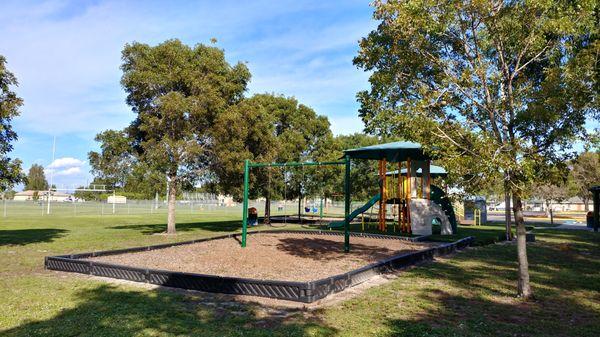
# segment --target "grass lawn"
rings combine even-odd
[[[372,288],[355,298],[334,306],[311,312],[297,311],[287,315],[271,314],[254,304],[244,302],[215,303],[198,294],[188,294],[109,283],[69,274],[43,270],[43,256],[56,254],[128,247],[203,237],[240,230],[234,214],[214,213],[197,216],[181,214],[178,218],[179,235],[175,238],[148,234],[164,231],[165,215],[65,217],[0,218],[0,336],[317,336],[597,336],[600,329],[600,235],[588,232],[536,229],[537,242],[529,245],[532,284],[537,300],[525,303],[514,297],[516,282],[516,247],[512,244],[494,244],[475,247],[448,258],[407,270],[398,278],[382,286]],[[461,227],[459,234],[452,239],[474,234],[482,244],[503,233],[501,224],[477,227]]]

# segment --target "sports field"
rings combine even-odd
[[[0,335],[6,336],[389,336],[486,336],[491,334],[503,336],[596,336],[600,328],[600,236],[596,233],[550,229],[536,230],[537,242],[529,245],[531,278],[537,300],[525,303],[514,297],[516,282],[516,245],[499,243],[478,246],[452,256],[402,272],[399,277],[381,286],[371,288],[356,297],[331,306],[309,311],[271,307],[196,293],[155,289],[94,279],[84,276],[43,270],[43,256],[146,245],[211,236],[240,230],[239,216],[227,213],[186,214],[180,211],[177,237],[151,235],[165,230],[165,214],[86,216],[28,216],[0,218],[0,297],[2,301],[0,320]],[[491,243],[503,232],[500,226],[461,227],[458,236],[477,235],[479,244]]]

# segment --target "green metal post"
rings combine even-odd
[[[302,221],[302,217],[301,219],[302,213],[302,187],[300,183],[299,185],[299,189],[298,206],[298,221],[301,225]]]
[[[349,155],[345,155],[345,174],[344,183],[345,205],[345,210],[344,233],[344,251],[349,253],[350,247],[349,223],[350,207],[350,203],[351,199],[350,196],[351,192],[350,171],[350,159]]]
[[[320,202],[320,209],[319,207],[320,213],[320,218],[322,221],[323,215],[323,210],[324,202],[323,197],[321,197]]]
[[[248,207],[249,173],[249,164],[250,164],[247,158],[244,163],[244,178],[243,201],[243,220],[242,235],[242,239],[241,246],[246,248],[247,226]]]

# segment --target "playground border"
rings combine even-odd
[[[226,238],[235,238],[242,235],[238,233],[224,235],[188,241],[148,246],[67,255],[51,256],[45,257],[45,268],[51,270],[70,272],[148,283],[163,286],[217,293],[258,296],[299,302],[310,303],[363,282],[376,275],[411,266],[421,262],[433,260],[435,256],[440,256],[452,253],[471,245],[475,237],[467,237],[454,242],[423,250],[397,255],[386,259],[348,272],[317,280],[306,282],[249,279],[245,278],[210,275],[154,269],[141,268],[87,260],[80,260],[86,258],[145,251]],[[344,236],[343,232],[315,230],[263,230],[248,232],[249,235],[260,233],[297,233],[316,235],[335,235]],[[354,237],[364,237],[395,240],[416,241],[423,241],[427,237],[402,237],[378,234],[364,233],[349,233]]]

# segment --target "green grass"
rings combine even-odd
[[[284,316],[275,314],[256,304],[244,302],[226,302],[214,297],[193,293],[153,290],[122,284],[109,283],[72,274],[52,272],[43,269],[43,256],[145,245],[210,236],[239,230],[240,225],[233,214],[212,213],[200,215],[179,214],[179,235],[174,238],[150,234],[164,231],[164,215],[107,216],[4,218],[0,219],[0,336],[490,336],[596,336],[600,328],[600,235],[588,232],[536,229],[537,242],[529,245],[532,284],[537,300],[525,303],[514,296],[516,284],[516,247],[512,244],[498,244],[475,247],[450,257],[407,270],[396,279],[382,286],[369,289],[359,296],[337,305],[312,312],[296,311]],[[482,245],[503,233],[501,224],[476,227],[461,227],[458,236],[436,238],[446,240],[473,235]]]

